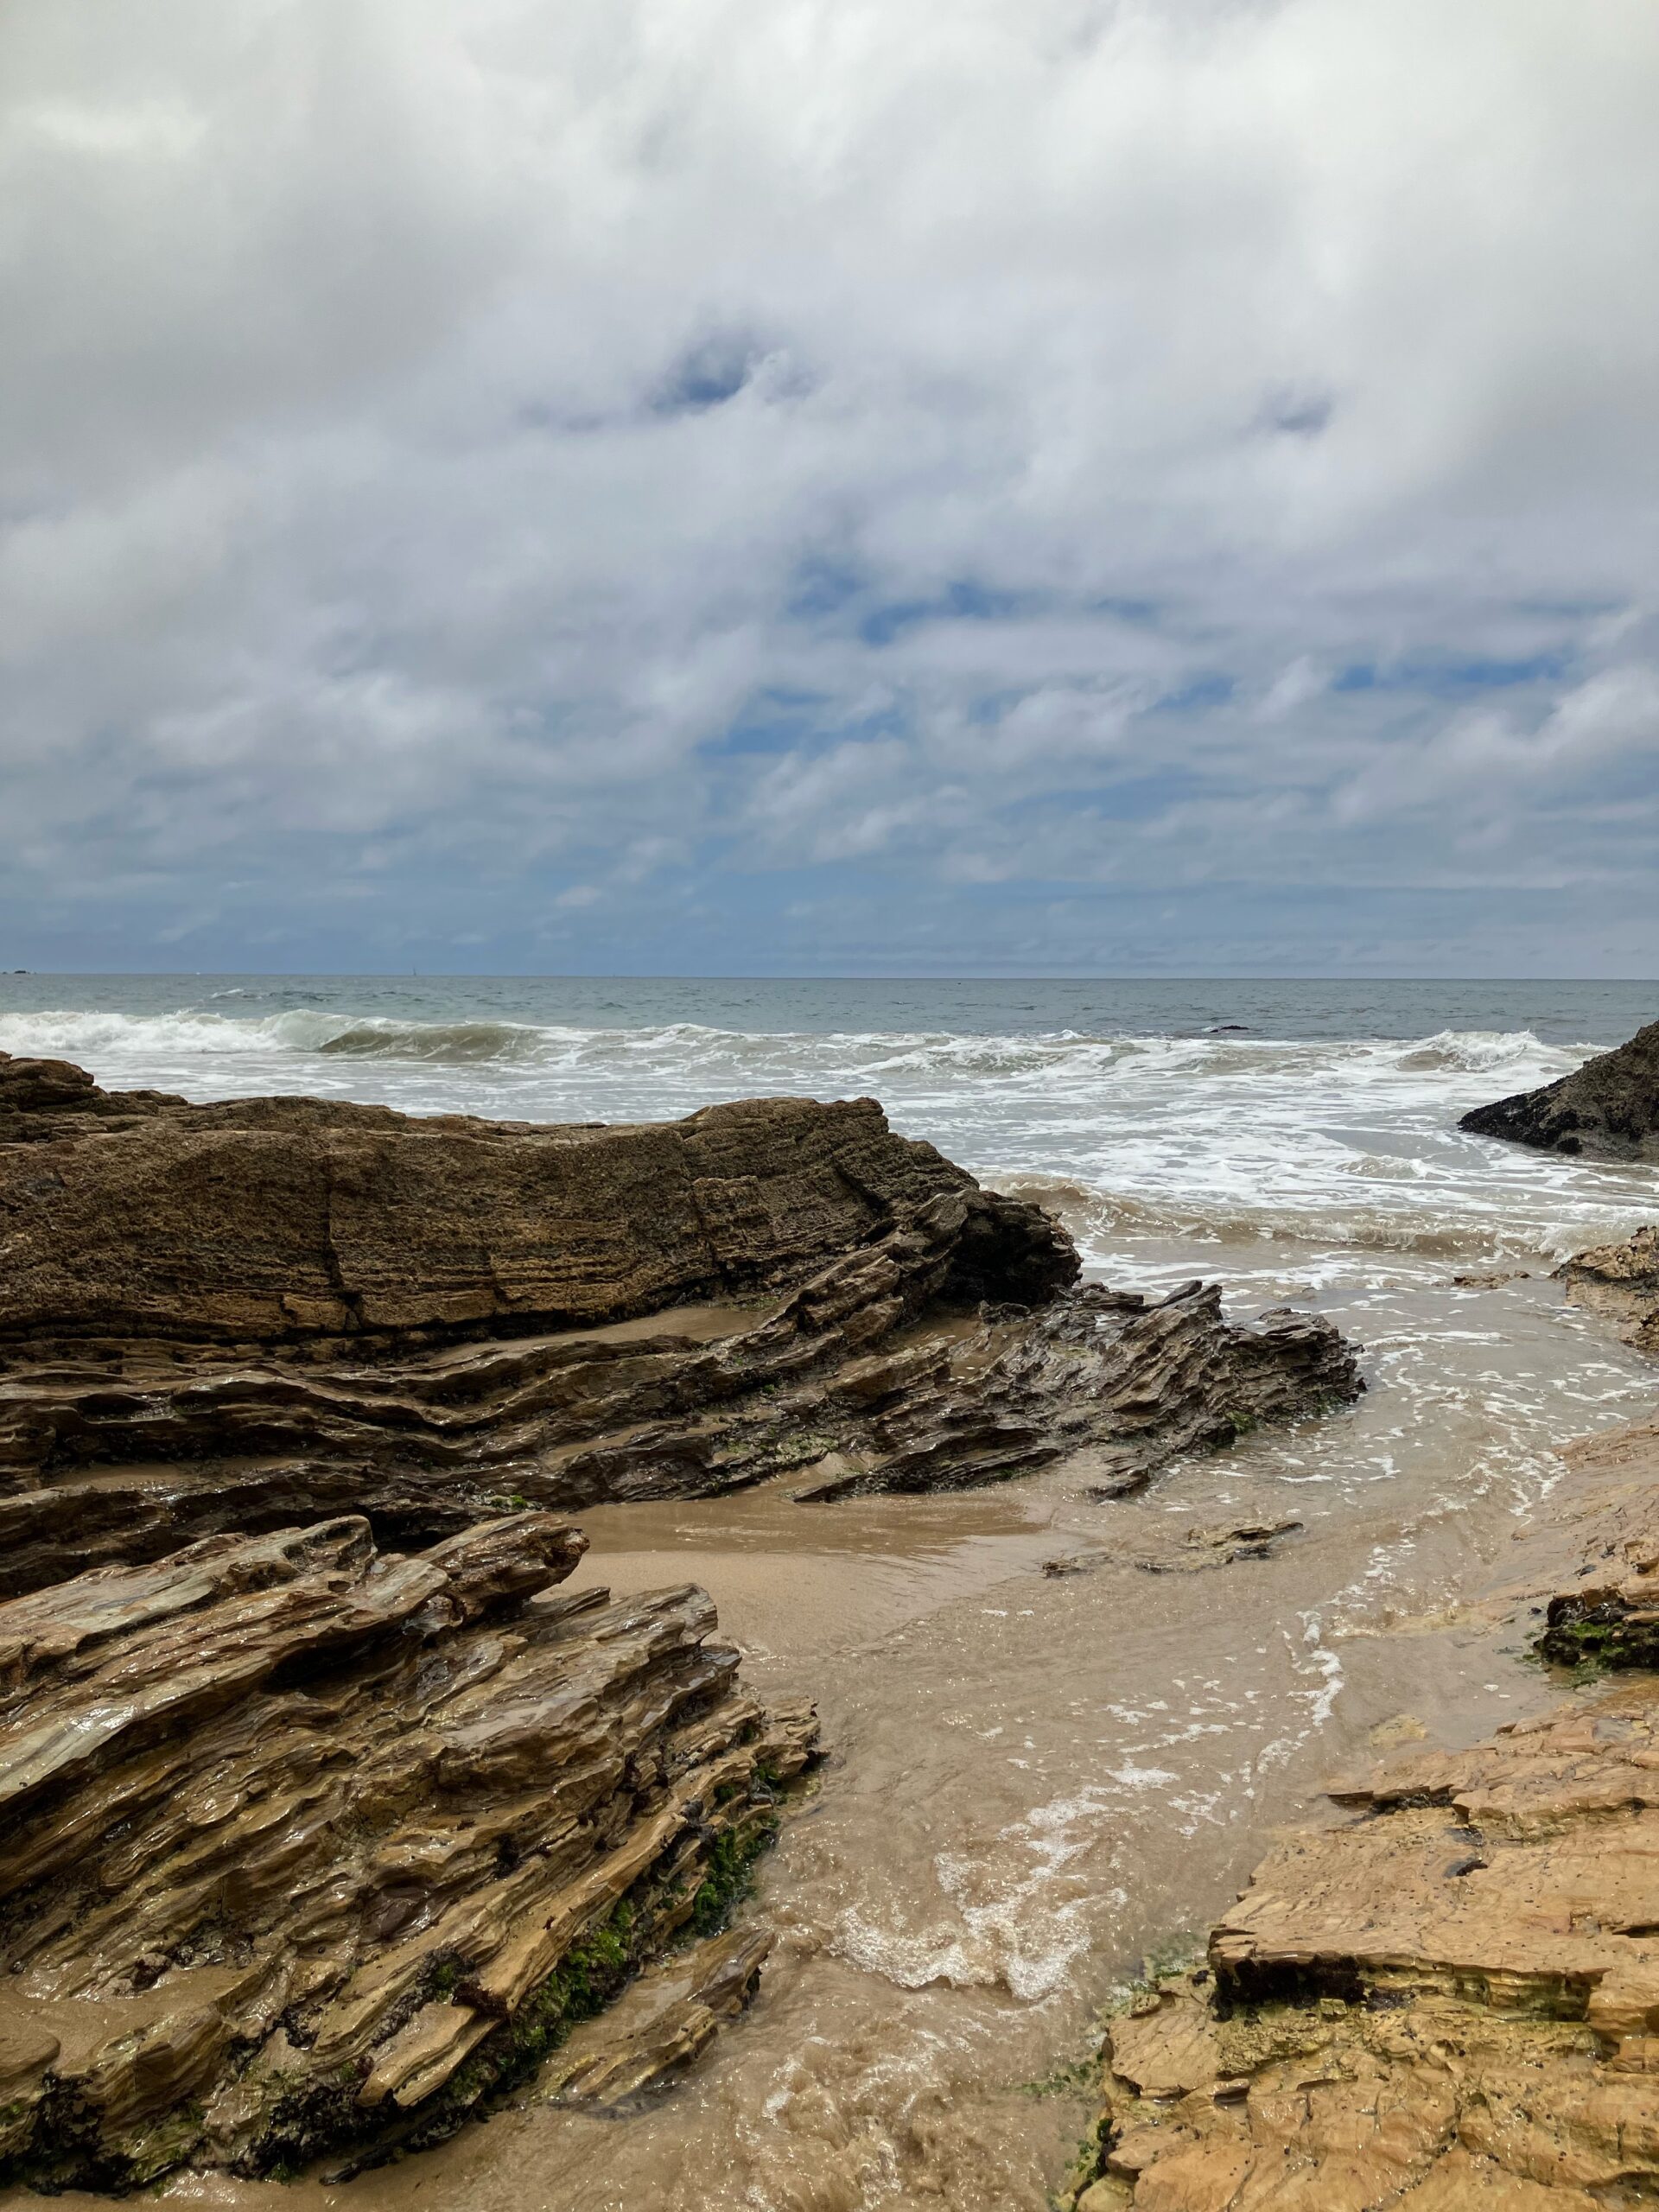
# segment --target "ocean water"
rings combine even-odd
[[[931,1140],[979,1173],[1026,1185],[1062,1206],[1098,1263],[1161,1239],[1300,1247],[1321,1280],[1344,1251],[1394,1250],[1482,1263],[1542,1262],[1621,1228],[1651,1206],[1652,1175],[1535,1158],[1456,1131],[1468,1106],[1560,1075],[1659,1012],[1659,985],[1636,983],[850,981],[225,976],[0,976],[0,1050],[73,1058],[109,1085],[169,1089],[194,1099],[295,1091],[385,1103],[413,1113],[459,1111],[546,1121],[651,1120],[744,1095],[877,1096],[899,1128]]]
[[[414,1114],[463,1111],[519,1121],[631,1121],[668,1117],[747,1095],[875,1096],[902,1133],[930,1140],[988,1182],[1049,1205],[1068,1223],[1091,1274],[1155,1292],[1197,1274],[1218,1280],[1239,1317],[1287,1301],[1321,1309],[1363,1346],[1372,1392],[1362,1417],[1277,1452],[1285,1479],[1349,1502],[1381,1484],[1394,1516],[1348,1609],[1376,1600],[1409,1553],[1421,1516],[1456,1515],[1483,1497],[1525,1512],[1554,1484],[1556,1442],[1643,1408],[1656,1394],[1650,1366],[1563,1302],[1550,1273],[1565,1255],[1659,1217],[1659,1170],[1556,1158],[1461,1133],[1457,1119],[1470,1106],[1563,1075],[1659,1011],[1659,984],[1579,982],[904,981],[18,976],[0,978],[0,1050],[71,1057],[112,1087],[158,1087],[197,1100],[294,1091],[386,1103]]]

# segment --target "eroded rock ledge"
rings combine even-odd
[[[1659,1230],[1645,1225],[1626,1240],[1578,1252],[1554,1272],[1564,1283],[1568,1301],[1591,1308],[1611,1321],[1627,1339],[1646,1351],[1659,1356]]]
[[[1077,2198],[1079,2212],[1603,2212],[1659,2198],[1659,1680],[1643,1672],[1462,1751],[1407,1751],[1331,1787],[1348,1823],[1286,1840],[1212,1933],[1204,1969],[1164,1980],[1111,2026],[1106,2044],[1099,2176]],[[1659,1611],[1659,1489],[1650,1484],[1610,1504],[1590,1567],[1551,1603],[1545,1651],[1579,1656],[1572,1625],[1593,1616],[1596,1656],[1619,1664],[1651,1664]]]
[[[183,2163],[269,2172],[342,2145],[363,2157],[435,2139],[556,2050],[549,2090],[604,2102],[639,2090],[693,2055],[751,1989],[767,1945],[764,1931],[715,1934],[777,1819],[778,1793],[811,1757],[817,1726],[808,1709],[766,1715],[741,1693],[708,1596],[689,1586],[613,1603],[604,1591],[559,1589],[586,1546],[578,1530],[531,1512],[483,1523],[415,1557],[379,1553],[360,1516],[256,1537],[216,1536],[156,1563],[100,1570],[0,1606],[0,2176],[126,2190]],[[613,2018],[563,2038],[679,1939],[705,1936],[633,1986]]]
[[[1645,1027],[1624,1046],[1592,1058],[1581,1068],[1553,1084],[1470,1110],[1459,1125],[1467,1131],[1567,1154],[1612,1160],[1659,1160],[1659,1021]]]
[[[153,1093],[105,1094],[76,1067],[0,1058],[0,1594],[39,1587],[92,1561],[152,1558],[214,1530],[259,1531],[348,1510],[364,1513],[382,1545],[419,1548],[511,1503],[570,1511],[600,1502],[711,1493],[797,1470],[804,1498],[992,1481],[1085,1446],[1100,1451],[1103,1490],[1134,1483],[1173,1452],[1351,1398],[1361,1386],[1352,1356],[1325,1320],[1280,1313],[1248,1329],[1224,1320],[1217,1291],[1194,1283],[1160,1303],[1077,1284],[1078,1258],[1063,1228],[1037,1207],[985,1191],[930,1146],[894,1136],[875,1102],[747,1101],[662,1126],[537,1128],[291,1098],[196,1107]]]

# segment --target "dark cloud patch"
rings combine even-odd
[[[650,410],[659,416],[698,413],[721,406],[736,397],[750,382],[766,351],[751,337],[742,333],[721,333],[703,338],[678,354],[651,393]]]
[[[1315,389],[1290,387],[1270,393],[1257,416],[1258,427],[1270,434],[1303,439],[1315,438],[1330,427],[1338,404],[1333,394]]]

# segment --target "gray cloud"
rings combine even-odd
[[[230,10],[205,0],[23,0],[0,21],[0,268],[9,359],[0,425],[0,950],[35,963],[815,966],[1504,965],[1654,967],[1659,569],[1658,18],[1648,0],[1092,4],[1078,0],[286,0]]]

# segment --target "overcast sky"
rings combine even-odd
[[[1659,974],[1659,8],[1655,0],[11,0],[0,14],[0,965],[702,972]]]

